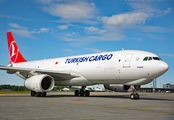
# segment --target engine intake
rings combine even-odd
[[[42,75],[37,75],[33,76],[26,80],[24,84],[26,88],[27,88],[33,91],[40,92],[47,92],[52,90],[54,86],[54,80],[51,76],[44,74],[40,74]]]

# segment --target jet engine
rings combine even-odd
[[[126,85],[120,84],[104,84],[104,86],[106,89],[111,90],[117,92],[127,92],[127,90],[131,87]]]
[[[42,74],[40,75],[36,75],[31,77],[26,80],[24,84],[26,88],[27,88],[33,91],[38,92],[47,92],[52,90],[54,86],[54,79],[50,76],[46,74]]]

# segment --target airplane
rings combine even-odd
[[[105,92],[105,88],[101,88],[97,87],[92,90],[95,92]]]
[[[92,87],[93,88],[88,87],[84,89],[87,90],[91,92],[105,92],[105,88],[95,87],[94,88]]]
[[[64,88],[61,90],[65,91],[69,91],[71,89],[67,88]]]
[[[137,50],[125,50],[110,52],[105,52],[99,53],[74,56],[58,58],[41,60],[35,61],[29,61],[25,60],[18,48],[16,43],[13,37],[12,32],[8,32],[7,35],[8,47],[10,58],[10,64],[6,66],[0,65],[0,70],[6,70],[8,74],[15,74],[21,78],[25,80],[24,84],[27,89],[31,90],[31,96],[41,97],[39,96],[45,97],[47,93],[52,90],[54,86],[81,86],[81,89],[74,92],[75,96],[89,96],[90,92],[84,88],[88,85],[103,84],[109,88],[113,88],[112,84],[117,84],[114,89],[120,89],[124,90],[133,85],[138,86],[143,85],[149,83],[154,79],[160,76],[166,72],[169,68],[168,64],[160,59],[157,55],[149,52]],[[134,92],[130,94],[130,99],[134,100],[139,98],[139,93]]]

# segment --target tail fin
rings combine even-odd
[[[15,41],[13,37],[12,32],[9,32],[7,33],[8,47],[10,58],[10,64],[23,62],[27,62],[23,57],[19,50]]]

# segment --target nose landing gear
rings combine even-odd
[[[136,88],[132,91],[134,92],[130,94],[130,99],[133,100],[138,100],[140,97],[138,93],[136,93],[136,90],[140,88],[140,86],[133,86]]]
[[[137,93],[132,93],[130,96],[131,99],[134,100],[138,100],[139,98],[139,94]]]

